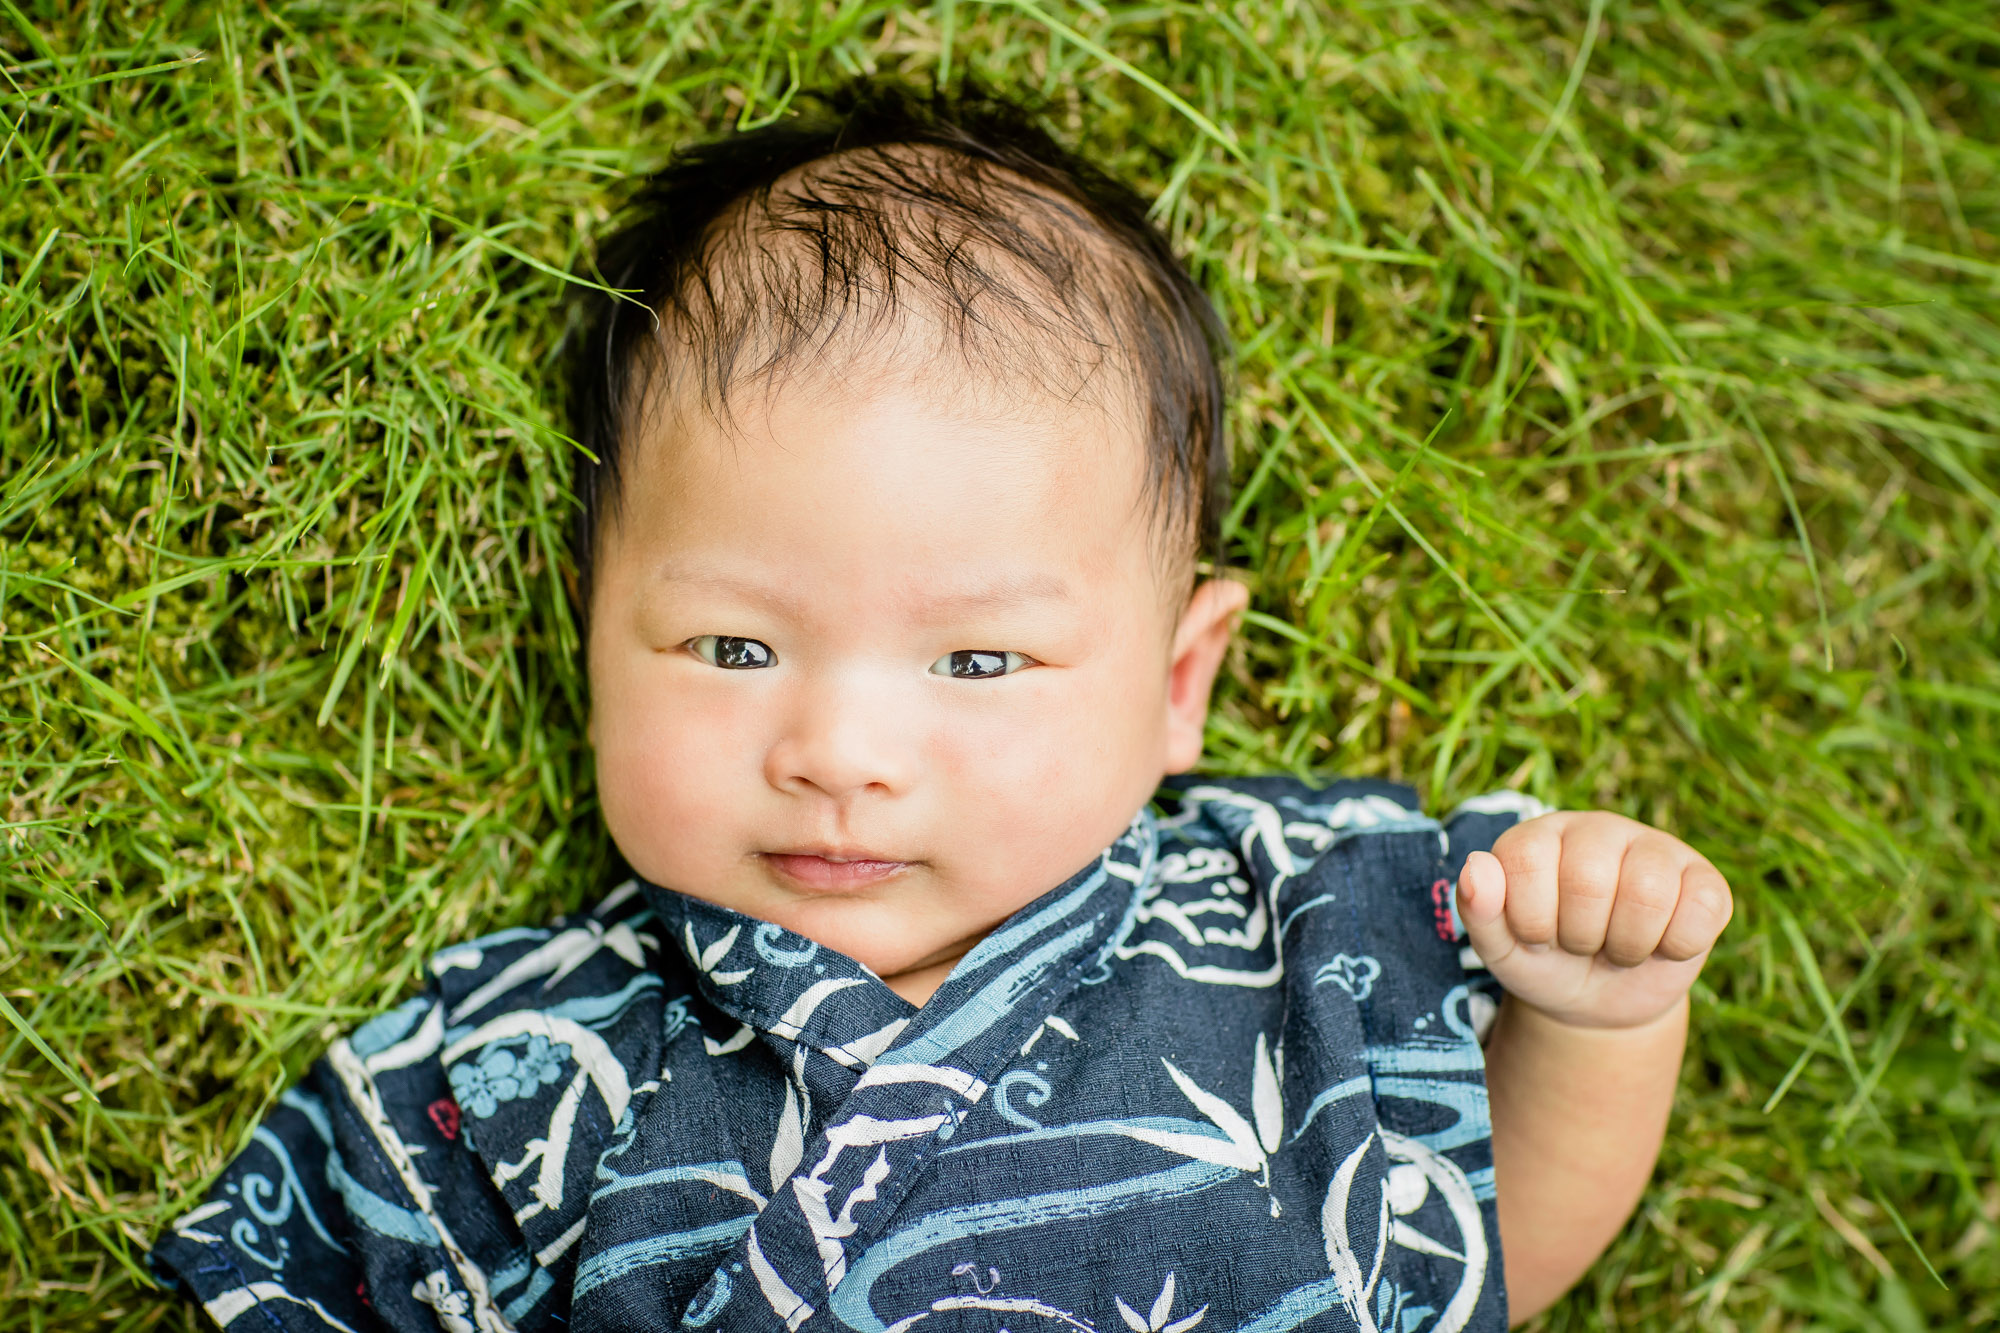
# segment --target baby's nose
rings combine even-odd
[[[800,794],[816,792],[841,801],[870,790],[886,796],[907,791],[917,773],[919,756],[912,732],[914,701],[899,701],[894,691],[877,682],[852,678],[801,691],[783,729],[766,754],[766,778],[777,789]]]

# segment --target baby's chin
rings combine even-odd
[[[1019,902],[1002,902],[959,911],[943,910],[952,904],[949,892],[921,891],[908,895],[891,893],[826,896],[787,902],[765,918],[855,960],[900,991],[899,978],[914,984],[934,973],[932,988],[947,975],[952,964],[1038,893],[1024,894]]]

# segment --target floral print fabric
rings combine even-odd
[[[522,1052],[498,1043],[485,1049],[476,1062],[456,1065],[450,1071],[449,1082],[459,1105],[481,1119],[493,1115],[500,1103],[533,1096],[545,1085],[560,1080],[571,1049],[567,1044],[552,1044],[546,1036],[534,1035]]]
[[[1475,801],[1441,824],[1387,783],[1176,780],[1096,862],[1023,909],[974,948],[924,1007],[911,1006],[856,962],[776,926],[634,880],[573,921],[501,932],[436,954],[426,992],[338,1040],[147,1258],[152,1269],[229,1329],[666,1330],[670,1329],[978,1333],[1276,1333],[1290,1329],[1496,1333],[1506,1327],[1481,1047],[1496,998],[1452,914],[1452,887],[1465,856],[1538,807],[1510,793]]]

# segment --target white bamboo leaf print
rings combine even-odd
[[[229,1210],[234,1206],[230,1201],[222,1200],[208,1203],[187,1213],[173,1223],[173,1229],[178,1235],[205,1243],[221,1244],[221,1237],[194,1229],[196,1225],[210,1217]]]
[[[1199,1110],[1227,1135],[1231,1142],[1250,1163],[1246,1170],[1257,1170],[1262,1166],[1265,1156],[1255,1132],[1247,1121],[1226,1101],[1202,1089],[1170,1062],[1162,1058],[1162,1063],[1178,1087]],[[1223,1161],[1208,1156],[1207,1160]]]
[[[718,1042],[704,1035],[703,1039],[705,1051],[711,1056],[722,1056],[744,1049],[755,1038],[755,1030],[749,1024],[742,1024],[734,1034],[722,1042]]]
[[[1275,1153],[1281,1141],[1283,1130],[1283,1107],[1278,1077],[1268,1052],[1264,1036],[1260,1033],[1256,1041],[1252,1094],[1252,1110],[1259,1142],[1266,1154]]]
[[[1392,1225],[1392,1238],[1395,1243],[1419,1252],[1450,1259],[1462,1264],[1466,1262],[1466,1256],[1423,1233],[1419,1232],[1409,1224],[1399,1219]]]
[[[1149,1330],[1158,1330],[1163,1327],[1172,1308],[1175,1291],[1175,1274],[1169,1272],[1147,1318]]]
[[[1156,1129],[1139,1125],[1122,1125],[1115,1131],[1124,1136],[1185,1156],[1246,1172],[1255,1172],[1261,1169],[1264,1160],[1253,1142],[1246,1149],[1242,1144],[1225,1137],[1220,1138],[1205,1134]]]
[[[603,944],[634,968],[642,968],[646,966],[640,938],[626,922],[618,922],[604,932]]]
[[[1347,1225],[1350,1197],[1356,1173],[1375,1137],[1371,1132],[1348,1156],[1329,1184],[1322,1210],[1322,1232],[1328,1265],[1336,1283],[1342,1302],[1362,1333],[1378,1333],[1367,1304],[1380,1269],[1387,1238],[1388,1208],[1386,1193],[1382,1200],[1382,1225],[1373,1270],[1364,1281],[1357,1256],[1352,1247]]]
[[[703,971],[712,973],[733,946],[740,933],[741,926],[732,926],[724,935],[702,952],[699,964]]]
[[[804,1127],[797,1096],[792,1084],[788,1080],[785,1086],[785,1100],[780,1115],[769,1163],[770,1185],[775,1193],[792,1174],[802,1158],[804,1149]]]
[[[1209,1308],[1206,1304],[1179,1320],[1169,1323],[1176,1294],[1176,1275],[1169,1271],[1147,1317],[1142,1319],[1135,1310],[1120,1297],[1114,1297],[1114,1304],[1123,1322],[1134,1333],[1186,1333],[1202,1322]]]

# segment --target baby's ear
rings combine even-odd
[[[1249,599],[1246,586],[1231,579],[1210,579],[1198,585],[1182,612],[1175,632],[1169,669],[1167,700],[1166,772],[1175,773],[1193,769],[1200,761],[1211,689],[1232,632]]]

